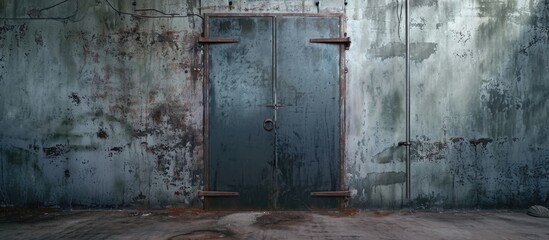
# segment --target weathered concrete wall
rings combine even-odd
[[[202,131],[203,127],[202,48],[195,40],[202,30],[202,23],[199,17],[139,18],[118,14],[103,0],[90,1],[72,0],[50,9],[39,10],[57,3],[46,1],[13,1],[0,1],[0,17],[70,17],[65,20],[1,20],[0,32],[0,204],[5,205],[28,206],[199,206],[197,191],[202,188]],[[547,123],[549,104],[549,1],[429,0],[412,0],[412,69],[412,201],[418,207],[518,207],[549,201],[549,151]],[[346,59],[348,65],[346,175],[347,186],[353,192],[350,207],[399,207],[405,204],[405,150],[396,143],[405,140],[404,21],[404,0],[369,0],[323,1],[317,6],[313,0],[233,1],[231,6],[225,0],[153,1],[111,0],[113,7],[132,14],[137,9],[154,8],[164,12],[182,14],[216,12],[285,12],[302,13],[345,12],[347,16],[347,31],[354,41]],[[146,12],[157,17],[159,12]]]
[[[549,88],[549,1],[491,1],[485,0],[469,1],[411,0],[411,81],[412,191],[412,200],[416,207],[516,207],[549,201],[549,152],[547,122]],[[397,147],[397,141],[404,141],[405,107],[404,64],[405,46],[402,1],[351,1],[349,6],[354,7],[348,13],[348,28],[355,41],[348,58],[350,72],[348,156],[349,187],[355,191],[353,202],[356,206],[377,207],[398,207],[402,202],[405,189],[405,150]]]
[[[549,0],[520,1],[516,0],[502,1],[477,0],[473,1],[428,1],[415,9],[413,35],[413,42],[435,42],[437,51],[430,58],[415,62],[412,69],[413,137],[414,137],[413,172],[414,197],[418,205],[428,207],[433,204],[451,207],[505,207],[515,207],[549,201],[549,131],[547,127],[549,104]]]
[[[1,150],[1,203],[14,205],[157,206],[198,204],[196,196],[202,181],[202,80],[195,68],[200,68],[200,51],[195,42],[202,25],[200,18],[146,19],[117,14],[103,1],[71,1],[41,13],[42,17],[75,15],[67,21],[40,20],[26,21],[3,21],[0,28],[1,62],[0,146]],[[9,1],[0,6],[2,16],[27,17],[27,12],[50,5],[54,1],[27,1],[23,4],[18,1]],[[137,8],[154,8],[167,12],[185,13],[195,10],[196,6],[178,1],[140,1]],[[131,1],[111,1],[116,8],[131,12],[133,8]]]

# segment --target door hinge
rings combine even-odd
[[[207,44],[224,43],[237,43],[241,40],[238,38],[211,38],[200,36],[198,38],[198,42],[203,44]]]
[[[234,197],[239,196],[239,192],[231,192],[213,191],[199,191],[198,194],[198,196],[205,197]]]
[[[310,196],[317,197],[351,197],[351,192],[349,191],[327,191],[323,192],[312,192],[311,191]]]
[[[310,42],[313,43],[325,43],[340,44],[344,44],[346,50],[349,50],[351,44],[351,40],[350,37],[344,37],[342,38],[314,38],[310,39]]]

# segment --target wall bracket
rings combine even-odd
[[[344,44],[346,50],[349,50],[351,44],[351,40],[350,37],[345,37],[343,38],[314,38],[310,39],[310,42],[313,43],[325,43],[340,44]]]
[[[315,197],[351,197],[351,192],[349,191],[327,191],[323,192],[312,192],[311,191],[310,196]]]

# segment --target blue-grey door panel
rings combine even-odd
[[[310,197],[310,192],[323,191],[339,191],[339,120],[340,116],[339,107],[339,44],[326,44],[310,43],[310,38],[339,38],[339,17],[282,17],[277,19],[276,25],[277,29],[277,63],[277,99],[283,106],[277,110],[277,142],[278,168],[277,172],[278,194],[277,207],[284,209],[298,209],[336,207],[338,203],[337,198],[320,198]]]
[[[271,17],[209,17],[209,38],[223,37],[230,38],[240,38],[238,43],[211,44],[208,50],[209,66],[208,87],[209,104],[208,121],[209,132],[208,143],[208,191],[231,191],[240,193],[240,197],[217,197],[208,199],[208,208],[270,208],[274,154],[273,148],[274,142],[274,134],[263,129],[264,118],[273,118],[273,109],[265,106],[272,103],[272,71],[273,67],[272,54],[272,36],[273,22]]]
[[[239,43],[209,44],[208,49],[208,93],[207,128],[208,169],[207,190],[212,191],[240,192],[238,197],[208,197],[206,208],[265,209],[289,209],[334,208],[339,206],[339,199],[327,197],[311,197],[310,192],[339,191],[340,148],[340,113],[339,92],[340,46],[336,44],[310,43],[310,38],[340,38],[340,17],[284,16],[277,15],[264,17],[234,16],[225,17],[217,16],[208,17],[207,38],[239,38]]]

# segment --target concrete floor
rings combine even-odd
[[[341,212],[210,212],[194,209],[138,210],[72,210],[68,211],[47,209],[0,209],[0,239],[339,239],[481,239],[549,239],[549,219],[529,217],[524,211],[497,211],[493,210],[432,212],[412,211],[358,211],[348,210]]]

